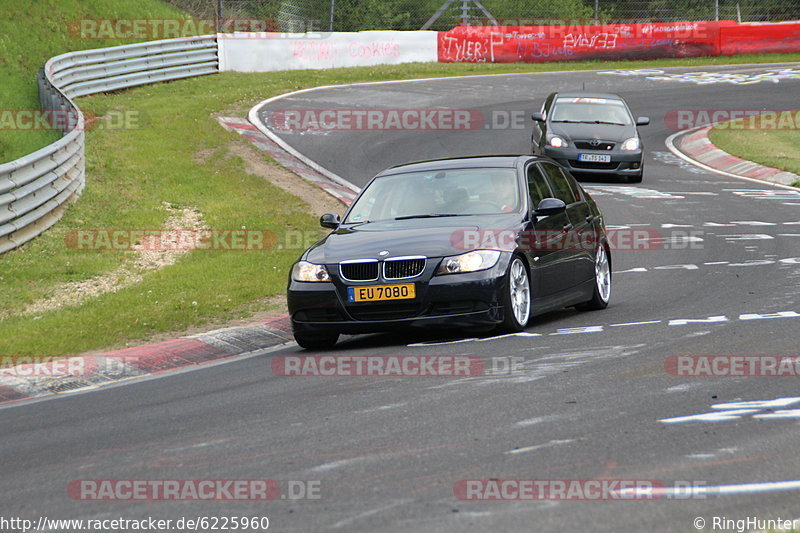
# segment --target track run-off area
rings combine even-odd
[[[272,100],[257,110],[264,127],[305,158],[359,187],[385,167],[414,160],[465,155],[529,153],[531,117],[551,91],[613,92],[625,97],[635,116],[650,116],[651,124],[640,129],[646,153],[644,182],[581,181],[603,210],[609,229],[647,230],[653,244],[645,249],[613,249],[613,296],[607,310],[584,313],[569,309],[534,318],[524,333],[502,336],[430,331],[345,337],[329,354],[337,356],[462,355],[481,358],[485,372],[461,378],[282,377],[270,366],[275,357],[311,354],[291,345],[200,368],[43,401],[24,402],[0,409],[4,438],[0,499],[26,513],[60,518],[266,516],[275,531],[694,531],[701,517],[710,532],[715,517],[773,519],[800,518],[800,459],[797,454],[800,399],[797,377],[690,377],[670,372],[668,362],[679,356],[800,356],[800,191],[725,177],[694,167],[671,153],[664,141],[677,131],[671,118],[680,110],[793,109],[800,93],[800,65],[783,64],[630,71],[597,71],[486,76],[355,85],[307,91]],[[68,487],[76,480],[257,479],[277,480],[282,493],[272,501],[84,501]],[[284,130],[271,118],[289,110],[463,110],[483,116],[482,127],[465,130]],[[520,501],[474,501],[457,497],[464,480],[651,480],[657,497],[598,501],[563,498]],[[315,497],[294,497],[301,481],[319,489]]]

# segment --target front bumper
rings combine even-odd
[[[547,146],[544,150],[545,155],[553,159],[573,173],[598,174],[614,174],[624,176],[640,176],[642,172],[642,151],[627,151],[615,150],[611,151],[578,149],[573,147],[561,148],[554,148]],[[608,155],[612,158],[610,163],[591,163],[578,161],[578,154]]]
[[[347,283],[336,277],[329,283],[310,283],[290,281],[287,294],[288,307],[294,331],[344,333],[352,334],[377,332],[412,327],[455,327],[460,328],[479,325],[493,325],[503,321],[502,296],[505,289],[505,273],[509,259],[504,253],[497,265],[488,270],[472,273],[432,276],[433,269],[428,269],[422,276],[404,282],[416,284],[416,297],[412,300],[398,300],[382,302],[351,303],[347,301],[347,287],[399,283],[404,281],[385,282],[381,280],[371,283]]]

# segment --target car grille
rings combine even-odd
[[[337,309],[320,308],[318,309],[311,309],[301,310],[295,313],[293,317],[296,321],[305,322],[335,322],[345,320]]]
[[[416,277],[422,273],[425,267],[426,262],[426,258],[422,257],[415,257],[411,258],[399,258],[386,260],[384,264],[384,278],[393,280]]]
[[[418,315],[420,308],[418,303],[411,304],[393,304],[389,305],[381,304],[370,304],[362,306],[353,306],[348,308],[349,313],[355,320],[390,320],[395,319],[410,318]]]
[[[422,256],[412,256],[408,257],[403,257],[387,259],[383,264],[383,275],[386,280],[394,280],[412,278],[420,275],[424,271],[426,264],[426,257]],[[380,270],[380,264],[377,260],[369,259],[342,262],[339,266],[340,274],[341,278],[347,281],[374,281],[378,279]]]
[[[379,262],[372,260],[370,261],[344,262],[340,264],[340,274],[343,279],[350,281],[373,281],[378,279],[379,269]]]
[[[611,150],[615,147],[615,143],[601,141],[598,145],[593,145],[587,141],[575,141],[575,145],[577,149],[594,150]]]
[[[619,162],[610,162],[606,163],[598,162],[589,162],[585,161],[569,160],[571,167],[578,169],[604,169],[611,170],[615,169],[619,166]]]
[[[466,313],[478,311],[482,311],[488,309],[488,305],[484,302],[478,301],[471,301],[460,301],[442,302],[432,305],[429,312],[432,315],[442,315]]]

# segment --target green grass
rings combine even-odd
[[[172,6],[157,0],[136,0],[132,2],[113,0],[1,0],[0,15],[0,109],[13,110],[40,109],[35,75],[49,58],[69,51],[125,44],[136,41],[81,39],[68,32],[68,24],[75,20],[112,18],[127,19],[156,19],[189,17]],[[18,131],[0,130],[0,163],[11,161],[57,140],[59,133],[50,131]]]
[[[713,128],[709,134],[710,140],[716,145],[727,152],[747,160],[750,160],[771,167],[782,169],[800,175],[800,130],[796,129],[777,130],[773,129],[767,130],[745,129],[741,126],[748,126],[749,121],[739,121],[732,126],[728,123]],[[792,184],[796,187],[800,186],[800,180]],[[793,112],[791,116],[798,116],[800,113]],[[794,127],[800,127],[799,123]]]
[[[63,239],[71,228],[121,228],[148,229],[161,227],[168,214],[160,208],[162,200],[177,206],[196,206],[210,228],[251,228],[281,232],[284,228],[311,229],[317,227],[304,202],[242,171],[242,162],[229,156],[225,145],[239,136],[223,130],[207,113],[221,101],[232,102],[242,95],[240,75],[205,78],[131,90],[123,94],[83,99],[81,103],[103,113],[113,108],[134,109],[148,116],[147,126],[134,130],[93,130],[87,137],[87,187],[81,199],[69,209],[61,222],[44,236],[0,258],[1,309],[13,312],[50,293],[58,283],[85,279],[108,272],[129,256],[130,252],[80,252],[68,249]],[[11,317],[0,321],[0,354],[67,354],[148,336],[156,332],[179,329],[217,317],[240,316],[243,304],[283,291],[286,271],[299,251],[274,251],[262,252],[196,252],[183,257],[178,264],[146,276],[141,284],[93,299],[90,304],[31,317]],[[209,150],[204,164],[193,161],[198,151]]]
[[[189,327],[237,318],[265,308],[264,297],[284,293],[287,271],[301,250],[273,250],[262,252],[189,252],[174,266],[146,275],[141,283],[114,293],[108,293],[80,306],[25,317],[14,315],[34,301],[52,294],[54,287],[66,281],[82,280],[107,273],[131,256],[126,252],[80,252],[68,249],[63,239],[70,229],[127,228],[160,228],[168,214],[160,209],[161,201],[198,208],[210,228],[233,228],[268,229],[280,234],[287,228],[305,231],[318,231],[317,221],[307,213],[307,204],[243,170],[243,162],[228,153],[230,142],[243,142],[238,135],[224,131],[210,115],[216,112],[242,115],[260,99],[302,88],[339,83],[459,75],[588,69],[647,68],[686,65],[728,64],[737,61],[733,57],[645,62],[595,62],[531,65],[414,64],[350,69],[252,74],[228,73],[150,86],[80,99],[77,104],[101,115],[114,111],[138,112],[146,118],[142,128],[124,130],[94,129],[87,133],[87,187],[82,197],[53,229],[18,250],[0,256],[0,309],[13,315],[0,321],[0,355],[61,355],[140,342],[163,332],[179,332]],[[770,62],[798,60],[800,55],[738,57],[738,62]],[[195,159],[200,151],[207,156],[202,162]]]

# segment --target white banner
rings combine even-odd
[[[220,71],[259,72],[305,69],[320,69],[406,63],[411,62],[434,62],[438,61],[437,48],[437,31],[366,31],[349,33],[312,33],[300,34],[278,33],[248,33],[218,34]]]

